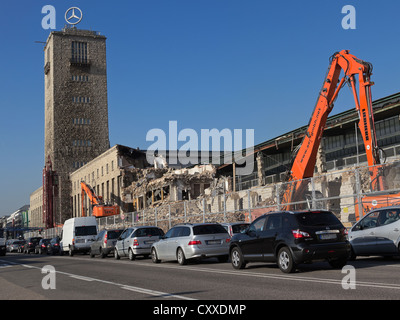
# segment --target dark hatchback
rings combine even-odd
[[[60,237],[56,236],[57,237],[52,238],[48,244],[47,247],[47,254],[51,255],[60,254]]]
[[[327,260],[333,268],[341,268],[346,264],[350,251],[350,246],[347,240],[347,230],[331,211],[303,211],[293,212],[289,211],[269,213],[257,218],[244,233],[237,234],[232,237],[230,248],[230,255],[232,264],[235,269],[243,269],[248,262],[276,262],[281,270],[286,273],[294,272],[298,264],[311,262],[317,260]]]
[[[29,238],[28,238],[24,246],[23,252],[29,254],[30,252],[34,252],[36,247],[41,239],[43,238],[41,237],[31,237]]]

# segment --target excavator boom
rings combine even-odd
[[[302,142],[293,160],[291,169],[287,179],[288,183],[286,189],[283,193],[283,209],[290,209],[290,204],[300,200],[299,198],[307,186],[307,182],[302,180],[313,176],[318,150],[329,113],[332,111],[334,104],[340,90],[347,82],[351,87],[359,117],[359,121],[358,125],[364,142],[368,165],[370,166],[371,184],[372,190],[384,190],[384,182],[380,173],[381,167],[376,165],[380,165],[379,150],[377,144],[372,106],[371,89],[373,82],[369,81],[372,73],[372,65],[359,59],[353,55],[351,55],[347,49],[336,53],[331,57],[330,64],[324,83],[320,92],[306,132]],[[357,93],[357,78],[358,80],[359,96]],[[340,80],[342,70],[344,74]]]

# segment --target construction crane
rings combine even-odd
[[[330,59],[330,65],[324,82],[320,92],[306,132],[302,142],[296,150],[288,176],[282,192],[282,204],[280,209],[289,210],[293,208],[293,203],[300,201],[309,182],[305,179],[313,176],[319,146],[328,116],[332,109],[339,92],[346,83],[350,84],[359,118],[358,126],[363,139],[369,170],[372,191],[383,191],[387,188],[383,173],[380,156],[380,151],[377,142],[372,105],[371,90],[373,83],[370,78],[372,74],[372,64],[361,60],[350,54],[347,49],[333,54]],[[377,195],[373,199],[380,198],[380,201],[375,200],[375,206],[391,205],[400,202],[400,195]],[[368,202],[368,197],[362,197],[361,205]],[[359,220],[358,207],[358,200],[356,206],[356,219]],[[357,93],[356,83],[358,77],[359,97]],[[342,69],[345,75],[339,80]]]
[[[101,217],[116,215],[120,214],[120,209],[118,205],[108,205],[103,202],[103,197],[96,195],[95,191],[87,184],[82,181],[81,184],[81,195],[82,217],[89,216],[90,212],[88,213],[86,212],[85,203],[85,193],[89,200],[92,210],[92,215],[98,218]]]

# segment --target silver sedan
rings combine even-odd
[[[154,263],[158,263],[162,260],[175,260],[182,265],[186,264],[189,259],[198,258],[202,258],[217,257],[220,262],[226,262],[229,257],[229,247],[230,237],[226,230],[218,223],[206,223],[202,224],[183,224],[175,226],[168,231],[163,238],[159,241],[153,244],[151,251],[152,259]]]

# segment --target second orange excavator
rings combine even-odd
[[[89,200],[91,208],[92,215],[98,218],[101,217],[105,217],[120,214],[120,210],[119,206],[115,205],[108,205],[103,202],[103,197],[96,195],[95,191],[87,184],[82,181],[81,184],[81,194],[82,216],[84,217],[90,215],[90,208],[88,213],[85,206],[85,193]]]
[[[372,72],[372,65],[350,54],[348,50],[343,50],[332,55],[329,68],[306,132],[302,142],[293,159],[291,168],[288,174],[286,186],[283,192],[281,209],[290,210],[294,207],[293,203],[300,202],[308,183],[305,179],[313,176],[318,150],[327,119],[340,90],[347,82],[351,87],[359,117],[358,126],[362,136],[365,148],[370,177],[371,192],[386,191],[386,184],[380,157],[380,150],[377,144],[371,96],[371,87],[374,83],[370,79]],[[373,201],[375,207],[400,203],[400,194],[389,194],[381,193],[377,196],[361,197],[362,210],[361,214],[365,214],[368,209],[366,205]],[[356,219],[360,219],[359,210],[359,204],[357,199],[356,204]],[[356,81],[358,77],[359,98],[358,98]],[[339,80],[342,69],[344,73],[343,77]]]

